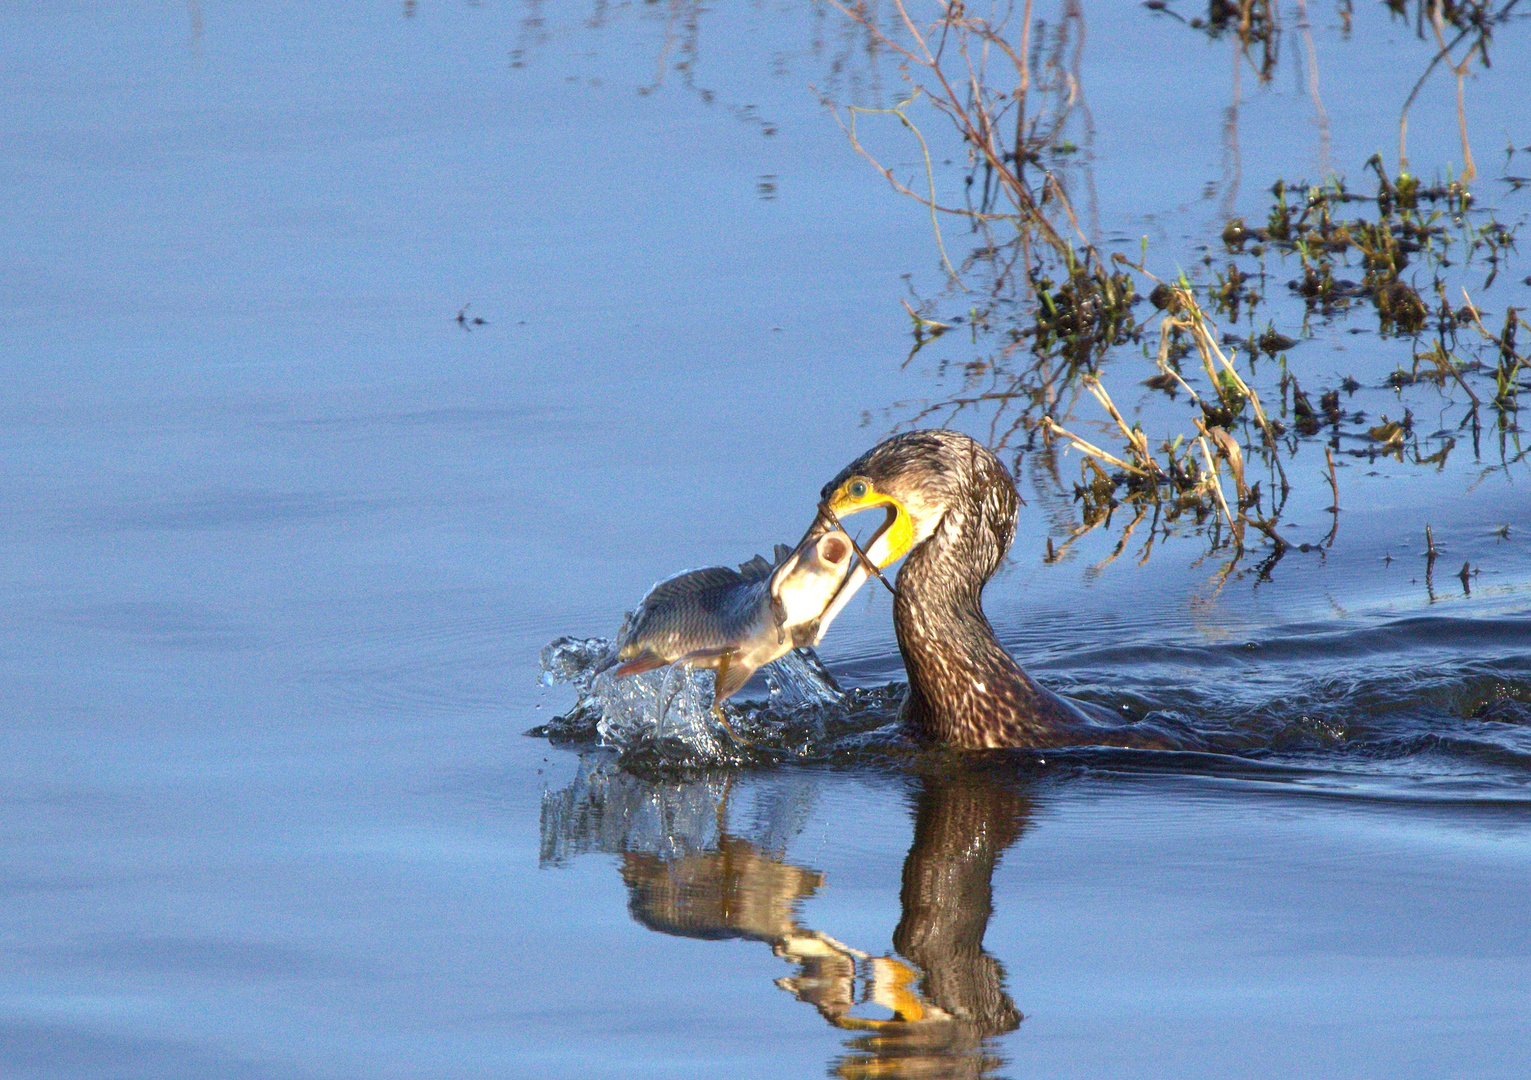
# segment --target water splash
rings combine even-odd
[[[541,651],[542,683],[548,686],[567,684],[577,692],[573,708],[548,726],[545,733],[552,737],[576,738],[594,736],[604,745],[629,754],[651,756],[670,765],[739,764],[758,756],[762,750],[782,749],[780,736],[810,721],[817,711],[839,707],[847,698],[811,649],[795,649],[762,669],[769,693],[764,704],[723,704],[723,711],[738,740],[712,714],[714,673],[678,664],[640,674],[617,677],[607,667],[614,653],[615,643],[605,638],[558,637]]]
[[[836,681],[811,648],[797,648],[762,669],[770,691],[770,701],[774,707],[793,709],[803,706],[829,707],[840,704],[845,696]]]

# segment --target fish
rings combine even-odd
[[[897,516],[890,507],[883,523],[874,533],[868,545],[864,548],[852,541],[837,519],[822,507],[798,546],[776,571],[778,575],[789,577],[798,572],[793,560],[803,553],[813,551],[820,540],[829,535],[837,535],[852,547],[851,564],[838,589],[812,619],[802,618],[798,624],[798,632],[803,645],[815,647],[821,644],[831,624],[862,586],[874,576],[888,584],[878,568],[887,564],[890,550],[890,532]]]
[[[709,668],[716,671],[713,712],[721,717],[720,704],[743,687],[755,671],[791,650],[817,641],[822,636],[821,617],[843,590],[856,557],[850,537],[841,530],[816,525],[794,550],[778,544],[775,564],[758,555],[738,568],[716,566],[682,572],[653,586],[625,622],[610,663],[614,677],[630,676],[672,664]]]

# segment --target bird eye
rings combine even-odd
[[[852,498],[859,500],[866,497],[869,489],[867,482],[859,479],[852,482],[848,488],[848,492]]]

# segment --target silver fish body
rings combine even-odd
[[[684,572],[654,585],[628,619],[618,639],[614,675],[621,677],[678,662],[717,670],[714,706],[742,688],[754,671],[800,645],[810,644],[819,634],[818,618],[843,586],[853,558],[850,541],[843,533],[828,532],[807,538],[794,551],[778,545],[776,566],[757,556],[739,568],[711,567]]]
[[[784,635],[769,590],[771,567],[768,563],[763,574],[747,563],[740,570],[719,566],[686,571],[660,582],[649,590],[627,621],[618,642],[619,675],[684,660],[695,660],[703,653],[765,639],[775,642]]]

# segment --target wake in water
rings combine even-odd
[[[577,692],[573,709],[533,732],[559,742],[595,743],[617,751],[623,764],[697,768],[722,765],[765,765],[787,760],[817,763],[889,763],[932,752],[908,739],[899,720],[906,684],[842,690],[811,649],[796,649],[762,669],[768,697],[723,704],[727,728],[711,713],[714,674],[679,664],[635,675],[616,676],[609,665],[615,646],[609,639],[564,637],[546,645],[541,656],[543,685],[569,685]],[[1102,706],[1096,710],[1105,717],[1091,746],[1007,752],[1021,759],[1073,761],[1083,754],[1125,750],[1223,755],[1267,748],[1275,741],[1272,730],[1246,730],[1235,724],[1199,722],[1176,710]],[[1329,729],[1302,717],[1296,724],[1298,738],[1328,735]],[[1294,732],[1289,724],[1281,734],[1289,741]]]
[[[1149,649],[1103,646],[1084,654],[1072,675],[1050,680],[1061,691],[1122,718],[1095,745],[1036,751],[998,751],[1018,768],[1104,773],[1177,773],[1292,785],[1335,793],[1433,799],[1524,800],[1531,791],[1531,655],[1528,620],[1458,620],[1428,618],[1346,629],[1289,627],[1262,643]],[[679,666],[618,679],[602,669],[613,646],[606,638],[559,638],[542,651],[543,683],[570,686],[577,696],[572,708],[535,733],[557,742],[609,747],[624,767],[671,769],[773,765],[789,761],[901,771],[942,752],[919,747],[907,738],[897,720],[904,684],[841,689],[810,650],[795,650],[763,669],[766,696],[724,705],[736,742],[710,712],[713,674]]]

